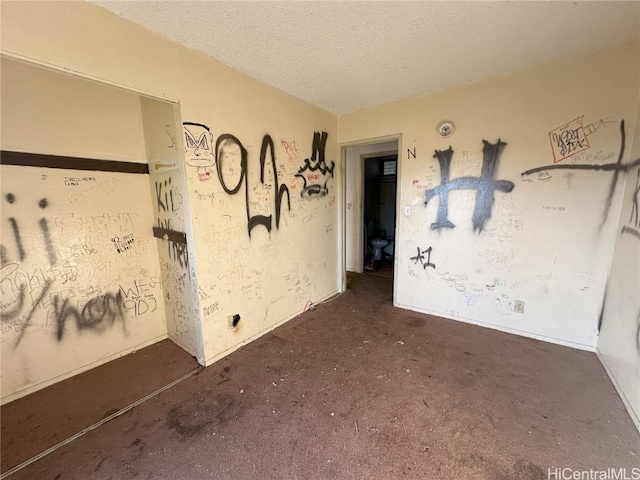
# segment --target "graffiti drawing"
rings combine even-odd
[[[626,138],[625,129],[625,123],[622,119],[620,123],[621,145],[617,163],[597,164],[557,164],[538,167],[522,172],[522,178],[535,173],[558,169],[583,170],[613,172],[613,176],[607,198],[605,203],[605,207],[600,228],[603,226],[607,218],[611,206],[611,202],[617,185],[620,172],[626,173],[631,169],[640,165],[640,158],[634,160],[626,164],[621,163],[624,155]]]
[[[428,267],[436,268],[435,264],[431,263],[430,259],[432,250],[431,245],[428,249],[421,251],[419,246],[417,249],[417,255],[409,259],[414,260],[414,264],[417,264],[419,262],[422,264],[424,269]],[[424,256],[425,252],[427,256],[426,262],[424,262],[425,258]]]
[[[588,140],[582,124],[584,116],[581,116],[549,132],[549,136],[551,145],[555,164],[582,151],[590,148]]]
[[[185,138],[185,160],[188,165],[196,167],[212,167],[215,162],[215,158],[213,150],[213,136],[208,126],[199,123],[189,122],[183,122]]]
[[[434,156],[440,164],[441,176],[441,184],[435,188],[426,190],[425,206],[435,196],[440,197],[436,222],[432,223],[431,227],[434,231],[443,228],[455,228],[454,224],[448,219],[448,196],[451,190],[462,190],[469,189],[476,190],[476,199],[472,220],[474,231],[481,232],[486,222],[490,218],[494,200],[494,191],[497,190],[506,193],[511,192],[514,187],[514,183],[506,180],[495,180],[497,166],[500,155],[506,144],[499,139],[496,143],[492,144],[484,140],[482,169],[479,177],[461,177],[451,180],[449,178],[453,151],[451,147],[445,151],[436,150]]]
[[[265,227],[271,233],[273,215],[250,215],[249,188],[247,179],[248,153],[238,138],[230,134],[224,134],[217,138],[215,149],[217,161],[216,163],[218,178],[225,192],[230,195],[238,193],[244,182],[245,201],[247,220],[247,226],[249,237],[254,228],[260,225]],[[268,155],[273,177],[273,185],[276,228],[279,228],[281,213],[282,201],[285,193],[287,197],[287,206],[290,211],[290,198],[288,186],[279,184],[277,167],[275,159],[273,139],[267,134],[263,137],[260,156],[260,183],[265,185],[265,168]],[[239,166],[239,173],[236,184],[228,187],[223,170],[226,166],[226,172],[233,172]],[[240,164],[234,166],[233,161]]]
[[[304,165],[299,168],[298,172],[295,176],[301,178],[304,182],[303,187],[300,195],[307,198],[316,196],[321,197],[328,194],[327,182],[329,177],[333,178],[335,163],[333,160],[330,165],[326,165],[325,155],[326,143],[328,135],[327,132],[314,132],[311,157],[306,159]],[[317,183],[321,176],[325,179],[324,184]],[[308,183],[308,181],[314,182],[316,183]],[[304,174],[308,171],[310,173]]]
[[[87,329],[101,331],[119,321],[124,325],[123,301],[121,295],[109,293],[94,295],[83,302],[76,300],[71,304],[71,298],[75,293],[67,287],[53,291],[54,281],[63,286],[69,281],[77,280],[77,267],[66,261],[63,265],[59,266],[47,219],[43,217],[37,221],[41,231],[44,245],[50,268],[40,267],[28,271],[21,264],[27,257],[16,217],[10,217],[9,220],[16,245],[17,259],[20,263],[12,262],[7,247],[2,246],[2,262],[0,282],[0,290],[3,300],[0,318],[3,324],[10,322],[12,329],[18,332],[14,348],[20,344],[37,310],[41,309],[46,311],[47,323],[55,326],[55,335],[58,340],[62,340],[67,320],[74,320],[78,330]],[[49,205],[48,199],[44,198],[38,202],[39,209],[46,209]],[[16,196],[10,193],[4,197],[11,205],[17,202]]]

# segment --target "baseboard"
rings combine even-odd
[[[640,412],[636,413],[621,387],[600,352],[596,348],[596,354],[598,358],[603,366],[613,385],[623,403],[639,433],[640,433],[640,418],[638,415]]]
[[[511,334],[559,345],[581,350],[592,352],[596,352],[596,346],[588,345],[547,336],[530,332],[469,319],[462,317],[457,317],[452,315],[431,311],[411,307],[394,302],[394,306],[403,309],[439,317],[464,323],[478,326]]]

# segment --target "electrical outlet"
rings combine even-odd
[[[513,311],[517,313],[524,313],[524,309],[525,303],[524,301],[516,300],[513,303]]]

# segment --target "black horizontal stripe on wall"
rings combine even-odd
[[[9,151],[2,150],[0,153],[0,164],[5,165],[52,168],[76,170],[112,172],[140,174],[149,174],[149,167],[147,163],[141,163],[84,158],[62,156]]]

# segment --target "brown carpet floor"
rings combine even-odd
[[[640,463],[640,437],[595,354],[395,308],[391,304],[391,278],[365,274],[352,276],[347,293],[304,314],[190,377],[7,477],[11,479],[414,479],[546,479],[558,469],[584,470],[627,469],[628,476]],[[169,342],[165,341],[2,407],[2,467],[4,471],[121,408],[197,368],[194,360]]]

